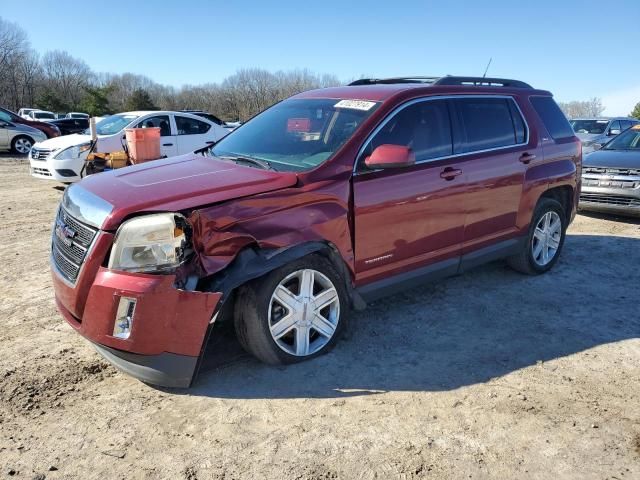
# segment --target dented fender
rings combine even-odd
[[[322,246],[333,245],[351,274],[354,268],[354,256],[349,217],[350,182],[343,179],[332,181],[319,182],[243,198],[196,210],[187,218],[193,229],[192,239],[201,278],[212,276],[229,266],[241,252],[254,252],[252,260],[265,265],[265,254],[255,254],[256,250],[269,252],[270,257],[278,256],[279,262],[292,254],[292,247],[301,248],[298,252],[312,253]],[[245,253],[238,261],[245,262],[243,269],[250,268],[249,253]]]

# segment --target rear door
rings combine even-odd
[[[407,104],[386,119],[365,146],[357,164],[353,181],[356,267],[357,283],[363,285],[395,275],[403,274],[421,267],[444,273],[453,273],[457,271],[465,219],[465,176],[458,159],[452,156],[454,139],[451,124],[449,101],[440,99],[421,99]],[[409,167],[369,171],[363,160],[377,147],[384,144],[409,146],[416,155],[416,164]]]
[[[183,154],[188,153],[215,143],[216,139],[213,126],[211,123],[198,119],[181,115],[174,115],[176,127],[177,139],[177,146],[178,154]]]
[[[534,140],[529,141],[528,128],[514,99],[508,96],[467,96],[452,100],[456,114],[454,123],[460,133],[461,140],[454,149],[460,161],[465,164],[466,179],[469,185],[466,199],[468,207],[465,221],[463,255],[513,237],[518,233],[517,222],[526,169],[542,157]]]

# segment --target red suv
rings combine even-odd
[[[503,257],[514,269],[529,274],[541,274],[557,263],[567,227],[574,217],[580,190],[582,146],[550,94],[514,80],[448,76],[440,78],[362,79],[349,86],[304,92],[271,107],[211,147],[189,154],[89,177],[67,189],[57,215],[52,242],[51,259],[57,306],[69,323],[117,367],[151,384],[185,387],[191,385],[211,331],[222,321],[233,321],[239,341],[249,353],[270,364],[292,363],[329,351],[346,325],[351,308],[362,309],[367,301]]]

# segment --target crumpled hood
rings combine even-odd
[[[610,150],[599,150],[585,156],[583,162],[583,166],[592,167],[615,168],[634,168],[632,169],[640,168],[640,151]]]
[[[237,165],[231,162],[191,153],[184,155],[156,161],[90,176],[70,188],[83,188],[112,206],[111,211],[100,227],[105,230],[114,230],[122,220],[133,213],[143,211],[177,211],[194,208],[227,200],[266,192],[294,186],[297,182],[297,175],[293,173],[269,171],[256,168]]]

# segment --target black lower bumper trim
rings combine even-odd
[[[164,353],[157,355],[142,355],[118,350],[94,343],[92,343],[98,352],[117,368],[127,374],[147,383],[163,387],[182,388],[188,388],[191,384],[197,365],[198,357],[194,357],[169,353]]]

